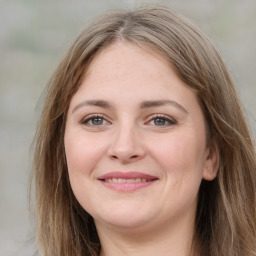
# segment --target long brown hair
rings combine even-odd
[[[130,11],[119,11],[110,13],[91,22],[76,40],[66,54],[53,75],[49,83],[44,105],[35,138],[34,151],[34,167],[33,176],[35,184],[36,198],[35,202],[36,210],[37,236],[39,244],[39,249],[43,255],[52,256],[70,256],[99,255],[100,249],[100,244],[92,217],[80,206],[73,194],[70,186],[65,157],[64,145],[65,121],[71,98],[77,90],[90,63],[97,52],[117,40],[124,40],[141,47],[151,47],[167,58],[179,77],[195,92],[204,113],[208,128],[208,143],[216,144],[220,155],[220,165],[217,178],[211,182],[203,181],[200,187],[196,220],[195,238],[200,249],[198,255],[219,256],[251,256],[256,255],[256,161],[255,150],[251,136],[246,123],[233,81],[222,59],[207,37],[185,18],[178,14],[163,7],[146,7]]]

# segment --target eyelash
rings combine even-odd
[[[104,122],[108,122],[109,123],[103,115],[97,114],[93,114],[88,116],[80,122],[82,123],[80,124],[86,125],[92,127],[100,126],[104,124],[100,124],[98,125],[92,123],[90,125],[89,122],[94,120],[95,119],[100,119]]]
[[[169,117],[164,115],[156,115],[152,117],[151,118],[147,123],[149,123],[153,121],[154,121],[154,125],[153,123],[154,126],[165,127],[171,126],[177,124],[177,121],[172,118]],[[156,123],[155,123],[157,119],[164,120],[162,121],[169,123],[167,124],[160,125],[156,125]]]
[[[164,115],[156,115],[152,117],[151,117],[149,121],[146,122],[146,124],[150,124],[153,120],[154,124],[151,125],[153,126],[166,127],[171,126],[177,124],[177,121],[172,118],[169,117]],[[86,125],[90,127],[99,127],[105,124],[104,123],[96,124],[90,123],[88,122],[92,122],[95,119],[101,119],[103,123],[104,121],[105,122],[109,123],[105,117],[104,116],[104,115],[97,114],[93,114],[88,116],[80,122],[82,125]],[[161,125],[157,125],[156,122],[157,118],[165,123]],[[166,123],[167,121],[167,125]]]

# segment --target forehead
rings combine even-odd
[[[159,51],[152,47],[145,45],[141,45],[139,46],[132,43],[126,41],[122,41],[118,40],[111,44],[98,51],[93,59],[90,64],[88,68],[86,73],[90,73],[93,69],[97,68],[99,69],[106,66],[110,67],[114,67],[121,71],[121,67],[131,68],[131,65],[134,69],[137,66],[143,67],[148,61],[152,61],[154,58],[154,65],[159,64],[164,65],[167,67],[172,68],[170,62]]]
[[[86,84],[88,90],[93,86],[95,90],[97,87],[101,87],[104,83],[104,90],[108,89],[117,82],[119,83],[118,89],[122,89],[126,83],[129,83],[132,89],[132,85],[137,85],[139,88],[142,87],[142,83],[148,83],[148,86],[155,84],[159,85],[157,89],[158,92],[163,84],[167,85],[171,83],[174,84],[177,82],[186,86],[178,77],[169,61],[161,54],[152,48],[146,47],[139,47],[133,44],[126,42],[116,41],[118,42],[113,43],[99,51],[93,59],[86,72],[82,85]],[[171,82],[167,80],[173,80]]]
[[[168,61],[159,53],[149,48],[141,48],[129,43],[117,42],[103,49],[95,56],[88,69],[79,89],[73,97],[71,101],[71,105],[78,104],[83,101],[88,101],[102,100],[110,102],[112,105],[123,106],[125,103],[125,109],[135,105],[138,106],[143,102],[148,101],[165,101],[172,100],[177,102],[189,109],[191,105],[198,107],[198,105],[195,93],[182,81],[178,77]]]

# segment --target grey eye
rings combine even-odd
[[[82,121],[82,124],[85,125],[93,127],[94,126],[99,126],[104,125],[108,123],[104,117],[98,116],[91,116]]]
[[[176,124],[176,121],[168,117],[162,116],[164,117],[160,116],[155,116],[157,117],[152,118],[149,123],[151,125],[161,127],[166,127],[171,126]]]
[[[158,126],[162,126],[167,124],[168,122],[166,119],[162,118],[157,118],[155,119],[154,120],[154,124]]]
[[[104,119],[99,117],[95,118],[93,118],[91,119],[91,123],[94,125],[102,125],[104,123]]]

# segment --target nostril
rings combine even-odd
[[[116,160],[118,159],[124,161],[128,161],[135,160],[139,158],[139,155],[124,156],[118,155],[111,155],[112,160],[113,159],[117,159]]]

